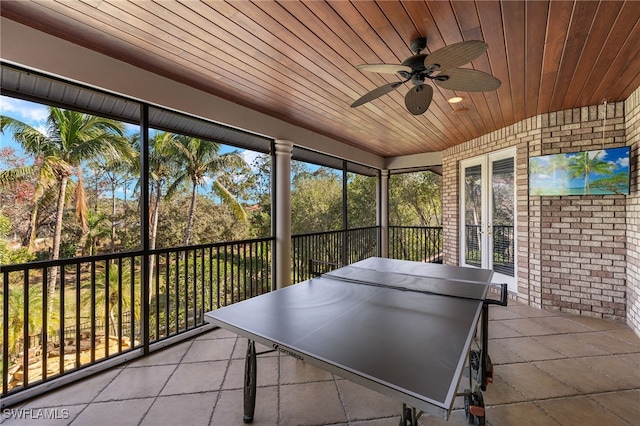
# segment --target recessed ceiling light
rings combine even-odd
[[[454,104],[454,103],[458,103],[462,101],[464,99],[461,97],[453,97],[449,99],[448,98],[448,102]]]

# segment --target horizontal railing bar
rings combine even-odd
[[[361,230],[377,229],[379,226],[371,226],[369,227],[351,228],[347,230],[342,230],[322,231],[309,233],[299,234],[292,235],[292,239],[296,239],[301,238],[314,236],[334,234],[338,234],[346,232],[351,232]]]
[[[241,240],[229,242],[208,243],[206,244],[192,245],[180,247],[158,248],[149,251],[149,253],[156,254],[154,253],[160,254],[172,252],[180,252],[204,249],[208,248],[212,248],[230,246],[238,246],[245,245],[253,243],[274,241],[276,237],[265,237],[261,238],[251,239],[245,240]]]
[[[2,265],[1,267],[2,271],[13,272],[26,270],[41,269],[85,263],[93,263],[108,260],[116,260],[120,258],[132,258],[144,255],[144,251],[132,251],[128,252],[124,252],[104,254],[92,256],[85,256],[52,260],[35,261],[19,264]]]
[[[393,225],[388,227],[391,229],[435,229],[439,230],[442,229],[442,226],[401,226]]]
[[[114,260],[120,258],[131,258],[145,255],[145,252],[141,250],[103,254],[51,260],[41,260],[18,264],[0,265],[2,271],[12,272],[26,270],[39,269],[71,265],[82,263],[98,262],[106,260]],[[179,247],[157,248],[146,252],[149,254],[158,254],[174,252],[179,252],[187,250],[195,250],[205,248],[243,245],[252,243],[273,241],[275,237],[265,237],[255,239],[232,241],[234,242],[223,242],[195,245],[184,247]]]

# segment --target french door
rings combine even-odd
[[[460,231],[461,265],[494,270],[493,282],[508,284],[509,291],[517,293],[516,266],[516,203],[515,180],[515,148],[488,154],[461,162],[460,181],[461,194]]]

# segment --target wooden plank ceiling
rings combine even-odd
[[[540,113],[624,100],[640,85],[640,6],[636,1],[288,1],[172,1],[79,0],[1,1],[0,14],[13,20],[200,89],[384,157],[439,151]],[[484,40],[490,48],[467,66],[493,75],[503,82],[496,91],[471,93],[441,89],[435,84],[433,101],[426,114],[414,116],[405,110],[404,95],[411,87],[411,83],[356,109],[349,104],[376,87],[400,80],[399,76],[365,73],[354,68],[361,63],[399,63],[411,55],[409,42],[416,37],[427,37],[427,53],[464,40]],[[456,94],[464,98],[460,104],[449,104],[447,100]]]

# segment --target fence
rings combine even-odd
[[[412,226],[389,226],[389,257],[399,259],[437,263],[442,263],[442,227]]]
[[[226,243],[153,250],[149,252],[146,265],[141,251],[2,266],[2,397],[6,396],[124,353],[201,326],[204,322],[204,312],[269,291],[271,287],[271,237]]]
[[[311,233],[292,236],[292,279],[294,283],[303,281],[313,277],[309,267],[311,260],[326,264],[345,265],[370,257],[379,255],[379,227],[365,227],[345,230]]]
[[[40,384],[109,359],[200,327],[204,322],[205,312],[270,291],[272,287],[272,237],[234,242],[151,250],[146,255],[141,251],[2,266],[1,320],[2,344],[2,398],[15,394]],[[309,260],[345,265],[380,254],[380,226],[292,236],[292,280],[298,282],[310,278]],[[390,257],[412,260],[437,261],[441,252],[442,237],[440,228],[418,227],[390,227]]]

